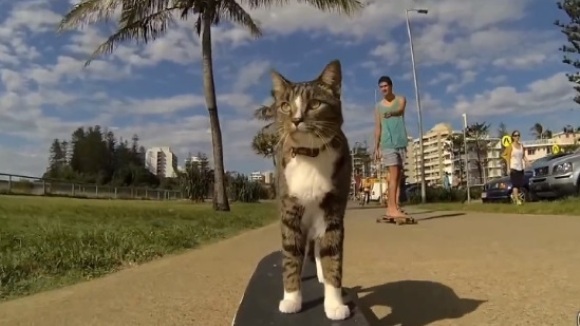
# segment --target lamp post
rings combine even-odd
[[[468,150],[467,141],[467,126],[468,128],[467,119],[467,115],[465,112],[463,115],[462,113],[463,121],[463,126],[464,148],[464,153],[465,157],[464,159],[466,178],[467,198],[468,204],[471,200],[470,192],[470,188],[469,177],[470,179],[469,170]]]
[[[421,159],[421,195],[422,203],[426,203],[426,193],[425,170],[424,153],[423,136],[423,132],[422,111],[418,87],[416,68],[414,54],[414,50],[410,23],[409,12],[415,12],[421,14],[428,14],[428,9],[406,9],[406,22],[409,40],[412,69],[413,76],[417,109],[418,116],[419,132],[419,148]]]
[[[351,152],[351,162],[353,171],[352,172],[352,183],[353,191],[352,189],[353,196],[357,197],[356,196],[356,190],[357,192],[356,185],[356,179],[355,158],[358,152],[358,148],[360,148],[361,143],[359,142],[355,142]]]

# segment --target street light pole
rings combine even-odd
[[[468,203],[471,202],[470,189],[470,185],[469,180],[470,176],[469,171],[468,148],[467,143],[467,126],[468,128],[467,119],[467,115],[465,112],[463,115],[462,113],[463,119],[463,123],[464,151],[464,162],[465,166],[466,176],[467,199]]]
[[[413,76],[417,109],[419,129],[419,148],[421,159],[421,197],[422,203],[426,203],[426,193],[425,170],[424,153],[423,134],[423,130],[422,111],[418,87],[416,68],[413,43],[410,23],[409,12],[416,12],[420,14],[428,14],[428,9],[406,9],[406,22],[409,40],[412,69]]]

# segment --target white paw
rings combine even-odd
[[[350,310],[348,306],[340,303],[333,303],[331,304],[325,304],[324,309],[325,309],[325,313],[328,319],[333,320],[343,320],[349,317],[350,315]]]
[[[284,299],[280,301],[279,306],[279,311],[283,313],[296,313],[300,311],[302,303],[299,301],[288,299]]]
[[[323,284],[324,282],[324,278],[322,273],[317,273],[317,276],[319,283]]]

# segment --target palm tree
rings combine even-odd
[[[507,135],[509,135],[509,133],[506,126],[503,122],[501,122],[498,127],[497,134],[498,132],[498,138],[501,138]]]
[[[480,179],[481,177],[484,184],[486,180],[485,174],[487,163],[486,165],[489,142],[488,138],[490,125],[484,122],[485,123],[474,123],[468,127],[468,136],[473,143],[473,148],[475,149],[477,158],[477,167]]]
[[[164,35],[171,25],[178,14],[181,19],[186,19],[192,14],[195,18],[194,26],[197,34],[201,37],[204,90],[212,136],[213,155],[215,168],[213,206],[215,210],[224,211],[230,210],[226,189],[226,183],[224,167],[222,135],[216,98],[213,69],[211,27],[217,25],[224,19],[247,28],[254,37],[262,36],[262,32],[259,26],[240,4],[246,4],[250,9],[270,6],[274,4],[286,4],[288,0],[148,0],[81,0],[72,10],[65,15],[59,26],[59,31],[81,27],[85,25],[110,20],[117,9],[122,9],[118,22],[118,29],[104,43],[97,47],[85,64],[90,64],[91,60],[100,55],[110,53],[123,41],[132,40],[146,43]],[[321,11],[334,11],[349,15],[356,12],[364,7],[359,0],[303,0],[308,4]]]
[[[544,139],[548,139],[553,137],[553,133],[550,129],[546,129],[543,133],[542,139],[543,138]]]
[[[562,130],[563,130],[563,132],[566,136],[572,134],[576,133],[575,132],[574,127],[573,129],[572,125],[568,124],[569,125],[564,126]]]
[[[278,134],[273,132],[269,132],[264,130],[260,130],[254,137],[251,144],[252,148],[256,154],[264,156],[266,158],[271,158],[274,166],[276,166],[275,154],[275,150],[280,138]]]
[[[540,123],[535,123],[530,129],[531,132],[533,136],[537,139],[541,139],[544,137],[545,133],[545,131],[543,127]]]
[[[465,149],[464,138],[462,134],[454,134],[448,136],[446,141],[444,143],[444,149],[451,153],[453,165],[455,170],[455,164],[457,164],[459,168],[460,184],[462,184],[464,180],[465,173],[465,169],[464,162],[461,158],[465,153]]]

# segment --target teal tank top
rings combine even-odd
[[[385,106],[382,101],[376,104],[376,110],[378,110],[381,120],[381,138],[380,140],[381,148],[388,149],[397,149],[406,148],[408,143],[407,135],[404,118],[404,115],[398,116],[393,116],[389,118],[383,118],[383,115],[387,112],[393,112],[399,109],[400,103],[400,98],[397,96],[390,107]]]

